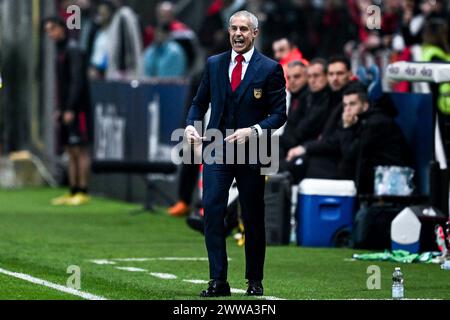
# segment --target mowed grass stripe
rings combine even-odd
[[[185,282],[181,279],[209,279],[208,261],[172,261],[156,260],[161,257],[207,257],[203,236],[189,229],[184,220],[169,217],[161,211],[134,216],[130,215],[130,211],[140,206],[95,198],[91,204],[78,208],[52,207],[48,204],[51,198],[62,194],[64,190],[41,189],[0,191],[0,267],[34,276],[55,283],[64,284],[69,276],[66,271],[71,264],[81,267],[81,290],[112,299],[199,299],[198,294],[206,285]],[[315,249],[290,247],[268,247],[265,271],[265,295],[288,299],[390,299],[391,274],[396,264],[379,262],[355,262],[343,261],[359,251],[348,249]],[[431,298],[450,299],[450,273],[441,270],[435,265],[401,265],[405,275],[406,298]],[[245,256],[243,250],[229,237],[228,244],[230,286],[245,291]],[[373,264],[379,265],[382,273],[382,290],[373,291],[366,289],[367,267]],[[150,261],[119,261],[114,265],[96,265],[90,261],[97,259],[123,259],[140,258],[155,258]],[[2,290],[11,294],[11,298],[24,299],[38,299],[37,294]],[[150,276],[149,272],[175,274],[179,279],[165,280]],[[135,273],[118,270],[114,267],[133,267],[149,271]],[[249,299],[242,295],[233,295],[232,299]],[[4,286],[13,287],[9,280]],[[0,290],[4,287],[0,278]]]
[[[87,300],[106,300],[106,298],[99,296],[93,295],[87,292],[82,291],[57,284],[41,279],[25,274],[11,271],[0,268],[0,274],[8,276],[25,281],[32,283],[36,285],[42,286],[62,292],[72,295],[80,297]]]
[[[38,286],[35,284],[12,277],[6,275],[0,274],[0,300],[26,300],[30,299],[35,300],[84,300],[83,298],[74,296],[69,294],[58,291],[42,286]]]

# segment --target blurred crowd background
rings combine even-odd
[[[129,79],[149,77],[182,77],[195,81],[199,77],[206,57],[228,48],[227,26],[230,15],[240,9],[246,9],[256,14],[260,21],[261,34],[255,46],[269,57],[290,61],[294,58],[309,60],[319,57],[326,58],[338,54],[344,54],[351,59],[353,72],[361,65],[378,64],[382,72],[390,62],[405,60],[419,60],[419,54],[415,49],[422,41],[421,33],[426,19],[431,16],[438,16],[448,20],[450,2],[442,0],[267,0],[182,0],[167,2],[160,1],[114,0],[109,1],[87,0],[40,0],[20,1],[0,0],[1,8],[0,18],[2,27],[0,33],[1,71],[4,81],[16,84],[4,91],[0,108],[0,154],[32,146],[42,150],[47,149],[45,154],[52,154],[55,147],[48,119],[54,103],[53,64],[54,49],[43,33],[40,23],[44,17],[57,14],[66,19],[71,15],[66,8],[76,4],[81,10],[81,30],[71,30],[72,36],[78,39],[89,63],[89,78],[94,79]],[[371,16],[366,9],[370,4],[381,7],[381,24],[379,29],[370,30],[367,23]],[[408,92],[414,90],[409,83],[390,83],[383,81],[385,91]],[[276,42],[284,37],[289,41]]]
[[[424,0],[255,0],[155,1],[123,1],[65,0],[59,2],[60,15],[67,18],[66,7],[75,4],[82,8],[82,30],[74,33],[80,40],[92,67],[111,78],[138,74],[152,77],[191,76],[200,70],[206,57],[229,48],[227,32],[228,21],[233,12],[244,9],[255,13],[259,19],[261,35],[256,44],[257,49],[269,56],[276,57],[273,44],[284,37],[290,41],[291,47],[277,47],[282,58],[295,46],[307,61],[318,57],[326,58],[339,54],[350,56],[354,69],[360,64],[369,65],[375,61],[382,69],[390,62],[402,60],[418,60],[413,47],[422,43],[421,33],[426,19],[433,16],[449,19],[449,3],[442,0],[432,1]],[[376,4],[381,10],[381,19],[379,28],[371,30],[377,17],[367,8]],[[408,85],[402,84],[393,89],[408,92]],[[157,43],[166,43],[163,49],[154,50]],[[172,60],[171,68],[164,68],[164,62]],[[111,59],[107,63],[106,55]]]
[[[45,35],[42,23],[44,18],[56,15],[69,21],[74,13],[73,8],[80,8],[81,28],[68,31],[71,38],[77,39],[87,63],[87,77],[92,81],[146,81],[150,82],[179,81],[190,83],[194,94],[207,57],[229,49],[228,28],[229,19],[234,12],[245,9],[256,14],[260,22],[260,34],[255,47],[266,55],[280,61],[286,72],[290,62],[297,60],[306,65],[319,58],[327,60],[338,55],[348,58],[354,75],[359,67],[377,65],[382,76],[388,64],[398,61],[420,61],[423,32],[427,20],[434,17],[449,21],[450,2],[443,0],[206,0],[178,0],[168,1],[146,0],[34,0],[26,1],[0,0],[0,70],[3,82],[0,103],[0,156],[19,150],[30,150],[50,163],[58,164],[63,150],[58,142],[54,118],[58,95],[55,65],[58,47]],[[427,92],[425,87],[405,82],[393,83],[381,77],[384,92]],[[447,32],[437,31],[433,41],[447,47],[442,49],[449,53]],[[381,11],[379,28],[374,29],[378,16],[367,8],[375,4]]]

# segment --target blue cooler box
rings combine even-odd
[[[339,180],[304,179],[299,186],[299,195],[297,209],[297,243],[302,246],[319,247],[331,247],[335,246],[335,237],[341,232],[345,233],[349,236],[353,224],[355,199],[357,194],[355,185],[353,181]]]

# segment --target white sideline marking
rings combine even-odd
[[[116,262],[135,262],[158,261],[208,261],[208,258],[200,257],[159,257],[157,258],[121,258],[106,260],[92,260],[90,261],[99,264],[116,264]],[[177,275],[166,273],[160,273],[152,272],[148,274],[160,279],[169,280],[177,279]],[[139,268],[129,267],[114,267],[117,269],[132,272],[146,272],[147,270]],[[193,279],[183,279],[182,281],[187,283],[200,284],[207,284],[210,282],[205,280]],[[265,300],[287,300],[285,299],[273,296],[259,296],[258,299]],[[232,288],[230,288],[231,293],[238,294],[245,294],[247,290]],[[229,262],[232,259],[228,258]]]
[[[91,260],[92,263],[100,265],[112,265],[116,264],[116,262],[108,260],[104,260],[104,259],[102,260]]]
[[[231,293],[241,294],[245,294],[246,292],[246,290],[240,289],[230,288]]]
[[[87,300],[108,300],[101,296],[97,296],[89,293],[74,289],[57,284],[53,283],[37,278],[25,274],[13,272],[6,270],[0,268],[0,273],[23,280],[50,288],[66,293],[77,296],[81,297]]]
[[[149,259],[145,258],[129,258],[125,259],[112,259],[118,262],[142,262],[149,261]]]
[[[116,269],[125,271],[134,272],[145,272],[148,270],[139,268],[131,267],[115,267]]]
[[[286,299],[276,297],[272,296],[261,296],[263,297],[258,297],[263,300],[279,301],[285,301]]]
[[[186,279],[182,281],[184,282],[196,284],[208,284],[208,281],[202,280],[194,280],[196,279],[190,280],[191,279]]]
[[[154,272],[150,273],[150,275],[161,279],[165,279],[168,280],[173,279],[177,279],[177,276],[172,274],[164,273],[152,273]]]
[[[263,300],[286,300],[284,299],[272,296],[257,296],[256,298]],[[230,288],[231,293],[240,294],[246,294],[246,290],[233,288]]]

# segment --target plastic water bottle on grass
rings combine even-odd
[[[394,270],[393,277],[392,294],[392,298],[395,300],[400,300],[404,298],[404,282],[403,273],[402,273],[400,268],[398,267]]]

